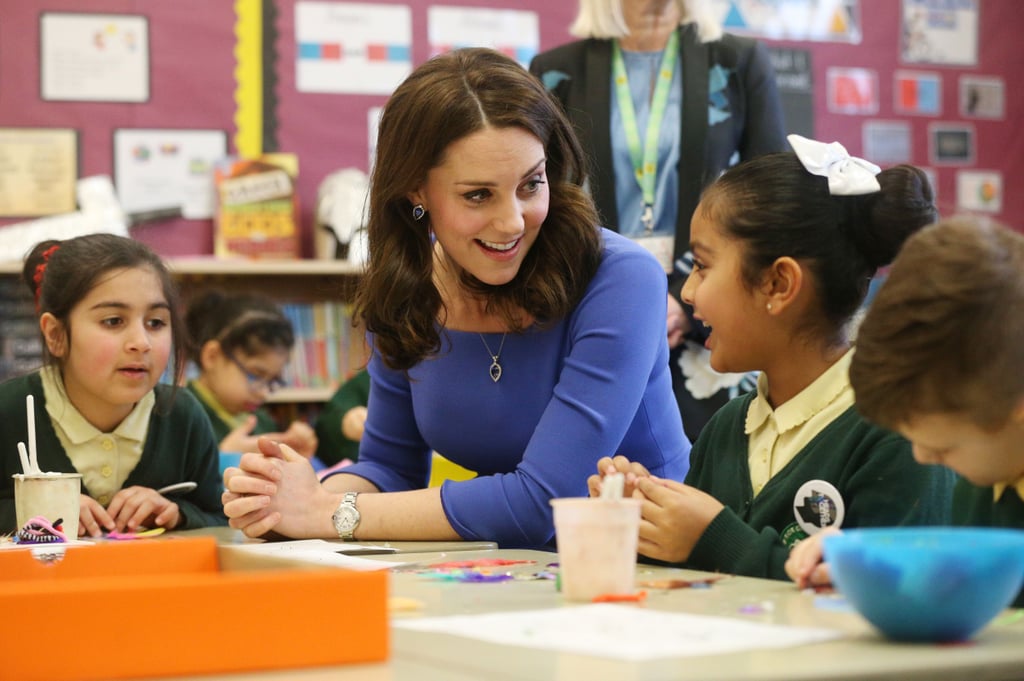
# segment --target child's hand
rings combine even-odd
[[[823,562],[823,543],[824,537],[840,533],[835,527],[830,527],[801,541],[794,546],[785,564],[786,573],[801,589],[816,586],[824,586],[831,583],[830,572],[828,564]]]
[[[315,432],[311,426],[306,422],[297,420],[292,422],[287,430],[277,436],[272,435],[268,437],[288,446],[307,459],[312,458],[315,454],[318,442]]]
[[[680,562],[688,559],[693,549],[707,527],[723,508],[723,504],[710,495],[698,489],[676,481],[649,476],[637,480],[635,497],[644,499],[639,535],[638,552],[654,559],[672,562]]]
[[[624,475],[624,488],[623,497],[632,497],[636,482],[639,478],[651,476],[649,472],[642,464],[629,461],[626,457],[619,455],[612,458],[603,456],[597,463],[598,474],[588,477],[588,488],[590,497],[599,497],[601,492],[601,484],[604,476],[615,473],[620,473]]]
[[[357,442],[361,440],[364,432],[367,415],[367,408],[364,406],[355,406],[347,411],[342,419],[341,426],[342,435],[348,440]]]
[[[255,451],[257,448],[257,437],[250,435],[257,424],[257,420],[256,416],[250,414],[241,425],[235,428],[223,438],[219,445],[220,451],[227,452],[238,452]]]
[[[80,498],[79,536],[102,537],[104,530],[111,531],[116,529],[115,522],[99,502],[87,495],[82,494]]]
[[[117,532],[133,532],[142,527],[163,527],[169,530],[175,528],[180,522],[180,512],[177,504],[148,487],[132,486],[121,490],[115,494],[107,508],[107,512],[114,519]]]

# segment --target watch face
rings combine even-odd
[[[346,505],[338,508],[335,512],[333,518],[334,523],[337,530],[340,534],[353,530],[359,522],[359,514],[356,508]]]

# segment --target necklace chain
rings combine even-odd
[[[478,334],[492,360],[489,369],[489,373],[492,381],[496,383],[500,380],[502,373],[502,367],[499,360],[507,335],[507,330],[502,337],[497,353],[492,353],[488,344],[482,333]]]

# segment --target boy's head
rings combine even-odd
[[[1007,481],[1024,475],[1024,236],[984,218],[957,217],[927,227],[907,240],[859,329],[850,374],[859,410],[871,421],[900,432],[914,443],[915,458],[926,463],[943,463],[979,485]]]

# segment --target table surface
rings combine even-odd
[[[819,607],[821,595],[801,591],[788,582],[729,576],[704,589],[648,589],[642,608],[669,612],[719,616],[769,624],[821,627],[842,631],[844,638],[794,647],[755,650],[719,655],[675,657],[639,662],[488,643],[452,635],[392,627],[391,656],[385,663],[200,677],[207,681],[356,681],[445,681],[545,679],[572,681],[607,678],[628,681],[760,679],[777,681],[868,679],[969,679],[973,681],[1020,678],[1024,663],[1024,618],[1016,611],[1004,613],[969,643],[952,645],[904,644],[885,641],[856,612]],[[400,619],[558,608],[568,605],[550,580],[516,580],[494,583],[477,583],[430,580],[410,568],[397,568],[390,573],[390,597],[414,605],[412,610],[392,611],[393,622]],[[496,558],[533,562],[507,569],[535,572],[558,558],[554,552],[478,549],[456,543],[391,542],[402,549],[402,554],[374,556],[375,561],[425,563]],[[638,579],[702,579],[709,574],[671,568],[639,565]],[[221,543],[234,544],[240,539],[219,533]],[[309,614],[326,622],[329,616],[321,612]]]

